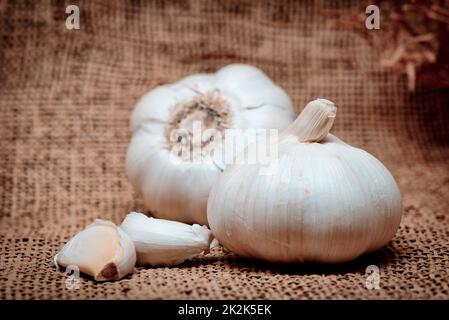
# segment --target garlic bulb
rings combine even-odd
[[[189,223],[207,224],[207,200],[210,189],[223,169],[223,163],[217,156],[225,147],[226,133],[231,129],[273,129],[284,130],[293,120],[293,107],[289,96],[260,70],[252,66],[235,64],[224,67],[214,74],[197,74],[186,77],[172,84],[159,86],[142,97],[135,107],[131,119],[133,134],[128,150],[126,162],[128,177],[136,189],[142,193],[146,207],[157,217]]]
[[[75,266],[82,272],[91,276],[97,281],[118,280],[130,273],[132,273],[136,262],[136,255],[134,246],[132,240],[119,228],[109,221],[101,220],[97,219],[95,222],[89,225],[82,231],[73,237],[55,257],[55,263],[64,267]]]
[[[272,169],[270,174],[261,174],[261,165],[241,163],[228,166],[210,192],[208,203],[208,218],[210,227],[214,235],[223,246],[239,255],[277,262],[304,262],[337,263],[351,260],[366,252],[373,251],[387,244],[395,234],[400,223],[402,210],[400,192],[393,177],[381,162],[365,151],[352,147],[328,133],[336,116],[336,108],[331,101],[319,99],[308,104],[297,119],[282,133],[278,143],[278,156],[272,158],[270,165]],[[247,152],[253,152],[250,145]]]
[[[209,229],[195,224],[191,226],[180,222],[152,218],[140,213],[132,212],[125,217],[121,227],[130,237],[134,243],[137,254],[137,264],[144,266],[174,266],[199,255],[203,252],[208,252],[213,237]]]

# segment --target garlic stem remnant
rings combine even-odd
[[[137,254],[137,264],[143,266],[174,266],[208,251],[213,238],[212,234],[208,228],[196,224],[192,225],[188,225],[180,222],[152,218],[140,213],[132,212],[127,215],[120,227],[127,233],[134,243]]]
[[[270,174],[260,174],[261,164],[237,163],[227,167],[211,190],[208,202],[208,219],[211,230],[222,246],[239,255],[276,262],[304,262],[337,263],[351,260],[366,252],[381,248],[394,237],[401,219],[402,209],[400,192],[392,175],[376,158],[363,150],[352,147],[329,133],[336,114],[336,106],[328,100],[318,99],[309,103],[296,120],[283,132],[277,145],[279,150],[277,158],[271,161],[276,164]]]
[[[136,262],[136,255],[134,246],[132,240],[119,228],[109,221],[101,220],[97,219],[96,221],[88,226],[82,231],[74,236],[55,257],[55,262],[63,267],[74,266],[78,267],[81,272],[91,276],[97,281],[118,280],[130,273],[132,273]]]
[[[284,133],[289,134],[295,134],[300,142],[320,142],[327,136],[332,126],[336,116],[337,109],[332,101],[324,99],[317,99],[309,103],[308,103],[296,120],[286,129]]]
[[[219,158],[233,148],[226,149],[229,141],[224,131],[230,130],[269,129],[284,130],[293,120],[293,106],[291,100],[284,90],[275,84],[260,70],[252,66],[240,64],[235,64],[224,67],[213,74],[195,74],[182,79],[174,83],[157,87],[144,95],[136,105],[131,117],[131,125],[133,136],[128,149],[126,161],[127,174],[132,184],[143,196],[146,208],[156,217],[190,223],[197,223],[207,226],[207,199],[211,188],[224,168]],[[245,148],[246,145],[235,148]]]

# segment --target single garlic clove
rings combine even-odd
[[[126,233],[111,222],[98,219],[72,238],[55,257],[55,263],[64,267],[75,266],[82,272],[93,277],[97,281],[119,280],[128,274],[133,272],[136,261],[136,254],[133,242]]]
[[[134,243],[137,254],[137,264],[147,266],[174,266],[199,255],[204,252],[208,252],[210,244],[213,238],[211,231],[207,227],[196,224],[190,225],[173,221],[148,217],[142,213],[130,212],[122,223],[121,228],[127,233]]]

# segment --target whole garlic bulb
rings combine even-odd
[[[159,86],[142,97],[135,107],[131,119],[133,134],[128,150],[126,162],[128,176],[134,187],[142,193],[146,207],[156,217],[190,223],[207,224],[207,200],[210,189],[223,169],[222,163],[216,162],[214,153],[219,148],[224,148],[223,140],[216,139],[219,133],[224,139],[226,129],[238,128],[273,129],[284,130],[293,120],[293,109],[291,99],[281,88],[276,85],[260,70],[252,66],[236,64],[224,67],[214,74],[195,74],[168,85]],[[200,128],[202,135],[195,137],[195,131]]]
[[[118,280],[130,273],[133,272],[136,261],[136,254],[133,242],[125,233],[112,222],[98,219],[95,222],[89,225],[70,240],[54,258],[55,263],[64,267],[75,266],[82,272],[91,276],[97,281]]]
[[[376,250],[389,242],[395,234],[400,223],[402,210],[400,192],[394,179],[387,169],[369,153],[346,144],[334,136],[328,133],[336,116],[336,108],[331,101],[319,99],[308,104],[297,119],[282,133],[278,143],[278,157],[271,160],[271,174],[261,174],[261,165],[240,163],[228,166],[210,192],[208,203],[208,221],[213,234],[223,246],[239,255],[276,262],[304,262],[337,263],[351,260],[366,252]],[[247,152],[252,152],[250,145]]]
[[[131,212],[126,217],[122,223],[121,228],[127,233],[134,243],[137,255],[137,264],[143,266],[174,266],[208,251],[213,238],[209,229],[198,224],[190,225],[184,223],[149,217],[141,213]]]

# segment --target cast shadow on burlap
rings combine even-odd
[[[354,260],[349,262],[329,265],[312,263],[298,264],[279,264],[256,260],[237,256],[221,248],[213,249],[210,254],[186,262],[177,267],[186,268],[199,267],[203,265],[220,265],[223,267],[238,270],[245,270],[255,272],[269,273],[283,275],[309,275],[313,274],[332,275],[351,273],[356,273],[365,274],[367,266],[372,265],[382,267],[401,262],[408,255],[403,252],[398,252],[393,243],[389,243],[388,245],[374,252],[365,254]]]

